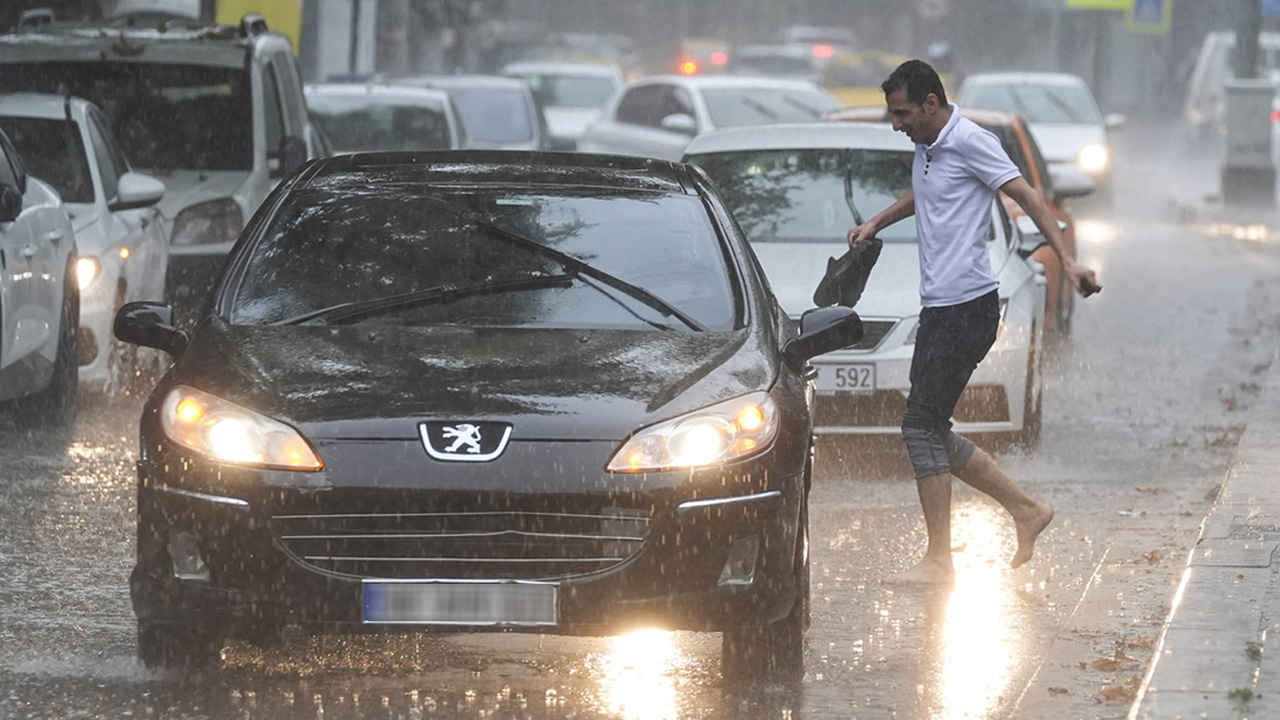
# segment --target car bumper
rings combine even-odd
[[[192,617],[216,618],[230,636],[251,638],[264,625],[294,624],[323,633],[440,629],[436,624],[389,625],[364,621],[364,580],[533,581],[554,584],[559,599],[552,627],[496,623],[464,629],[508,629],[573,634],[608,634],[635,627],[703,630],[776,621],[788,613],[798,593],[794,569],[795,545],[804,489],[803,473],[779,474],[770,453],[714,472],[612,476],[599,470],[600,443],[564,443],[560,468],[596,469],[572,481],[577,491],[558,481],[519,483],[510,489],[448,487],[390,469],[374,479],[343,488],[332,469],[361,460],[355,450],[320,449],[330,467],[316,474],[219,467],[179,451],[165,441],[152,442],[139,465],[138,563],[131,579],[131,596],[139,622],[189,622]],[[742,549],[756,547],[752,576],[723,581],[731,553]],[[530,476],[527,462],[517,457],[485,469],[490,478]],[[396,441],[377,451],[381,457],[427,457],[409,441]],[[369,460],[365,456],[362,474],[368,479]],[[574,462],[584,451],[592,462]]]

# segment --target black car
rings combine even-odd
[[[699,169],[677,163],[594,155],[456,151],[354,155],[317,161],[282,182],[245,230],[228,261],[209,311],[187,338],[165,304],[132,302],[117,314],[116,336],[176,357],[142,411],[139,471],[137,564],[130,581],[141,659],[150,666],[190,666],[214,661],[228,637],[260,642],[287,624],[318,632],[493,629],[595,635],[644,626],[722,632],[726,676],[800,672],[808,613],[807,496],[811,472],[810,357],[858,341],[862,323],[846,308],[815,309],[796,324],[779,308],[744,237]]]

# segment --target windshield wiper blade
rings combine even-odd
[[[846,203],[851,211],[856,225],[861,226],[864,221],[855,203],[853,195],[853,179],[854,169],[851,164],[846,170],[844,180],[844,190]]]
[[[642,302],[667,317],[674,317],[691,329],[704,332],[708,330],[706,326],[683,311],[648,290],[606,272],[574,256],[555,249],[500,226],[478,218],[473,218],[477,227],[499,238],[553,260],[567,269],[598,281]]]
[[[577,276],[576,272],[550,275],[537,274],[511,279],[483,282],[460,286],[445,284],[419,290],[366,300],[347,302],[315,310],[271,323],[273,325],[298,325],[320,318],[332,324],[368,316],[442,302],[448,302],[461,297],[496,294],[532,289],[561,286],[568,287]]]

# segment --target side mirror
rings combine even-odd
[[[1126,123],[1126,119],[1125,115],[1118,113],[1109,113],[1104,118],[1104,123],[1107,128],[1117,130],[1123,127]]]
[[[697,134],[697,121],[691,116],[684,113],[676,113],[663,117],[660,122],[660,127],[665,130],[678,133],[692,137]]]
[[[21,212],[23,204],[23,199],[22,195],[17,188],[7,184],[0,184],[0,222],[10,222],[16,219]]]
[[[163,182],[151,176],[130,170],[119,177],[117,199],[109,204],[109,210],[116,211],[141,208],[153,205],[159,201],[164,195],[166,188]]]
[[[1026,215],[1019,215],[1015,221],[1016,226],[1019,236],[1017,251],[1022,258],[1028,258],[1042,247],[1048,245],[1048,241],[1030,216]],[[1060,230],[1064,230],[1067,226],[1064,221],[1058,220],[1057,222]]]
[[[1055,201],[1059,203],[1068,198],[1087,196],[1096,190],[1096,183],[1085,171],[1075,164],[1065,164],[1063,165],[1054,165],[1050,171],[1053,187]]]
[[[862,339],[864,332],[860,317],[850,308],[842,306],[827,307],[810,309],[803,314],[800,321],[800,331],[798,336],[789,340],[783,347],[784,358],[791,365],[798,368],[813,357],[854,345]]]
[[[268,156],[269,174],[271,178],[280,178],[288,175],[306,163],[308,159],[308,149],[305,139],[294,136],[287,136],[282,140],[279,152]]]
[[[113,332],[116,338],[123,342],[158,349],[175,357],[181,354],[188,345],[189,337],[185,331],[177,329],[173,321],[173,310],[168,304],[143,301],[125,303],[116,313],[113,325]]]

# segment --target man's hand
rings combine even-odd
[[[877,230],[872,222],[867,221],[849,230],[847,234],[847,240],[850,247],[851,248],[860,243],[875,237]]]
[[[1086,297],[1098,292],[1101,288],[1097,281],[1096,275],[1093,270],[1078,264],[1073,261],[1064,262],[1063,269],[1075,289]]]

